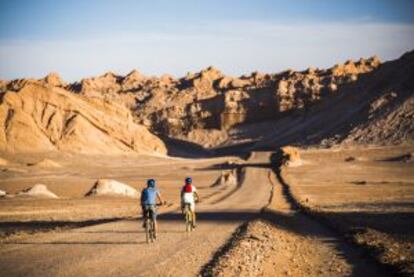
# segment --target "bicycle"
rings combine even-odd
[[[152,209],[146,209],[144,215],[145,223],[146,242],[148,243],[152,243],[156,240],[157,236],[156,230],[155,227],[155,223],[153,219],[153,214],[154,210]],[[154,206],[160,206],[163,204],[157,204]]]
[[[194,228],[193,221],[193,215],[191,211],[191,204],[187,203],[185,203],[184,210],[185,219],[186,225],[186,232],[192,232]]]

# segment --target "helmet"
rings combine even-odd
[[[155,180],[153,179],[148,179],[147,182],[147,186],[153,188],[155,187]]]
[[[192,178],[190,177],[186,177],[185,180],[185,184],[191,184],[192,182]]]

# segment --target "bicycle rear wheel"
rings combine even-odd
[[[147,218],[145,221],[145,225],[146,241],[148,243],[150,243],[151,237],[151,231],[150,220]]]
[[[191,210],[189,205],[187,204],[185,208],[185,214],[186,226],[186,230],[187,232],[191,232],[193,229],[192,215]]]
[[[156,239],[157,234],[156,233],[155,224],[154,220],[151,220],[151,225],[152,233],[151,231],[152,236],[152,240],[155,241]]]

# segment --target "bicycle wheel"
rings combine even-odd
[[[187,204],[185,208],[185,214],[186,226],[186,230],[187,232],[191,232],[192,230],[192,215],[191,210],[189,205]]]
[[[150,243],[151,235],[151,230],[150,221],[147,217],[147,219],[145,219],[145,225],[146,241],[148,243]]]
[[[151,233],[152,237],[152,241],[155,241],[156,239],[156,235],[155,224],[154,220],[151,220],[151,228],[152,232]]]

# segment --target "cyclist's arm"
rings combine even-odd
[[[200,199],[199,195],[197,191],[195,191],[193,192],[196,197],[196,200],[199,201],[200,201]]]
[[[164,204],[163,198],[162,197],[160,193],[157,193],[157,197],[158,201],[162,204]]]

